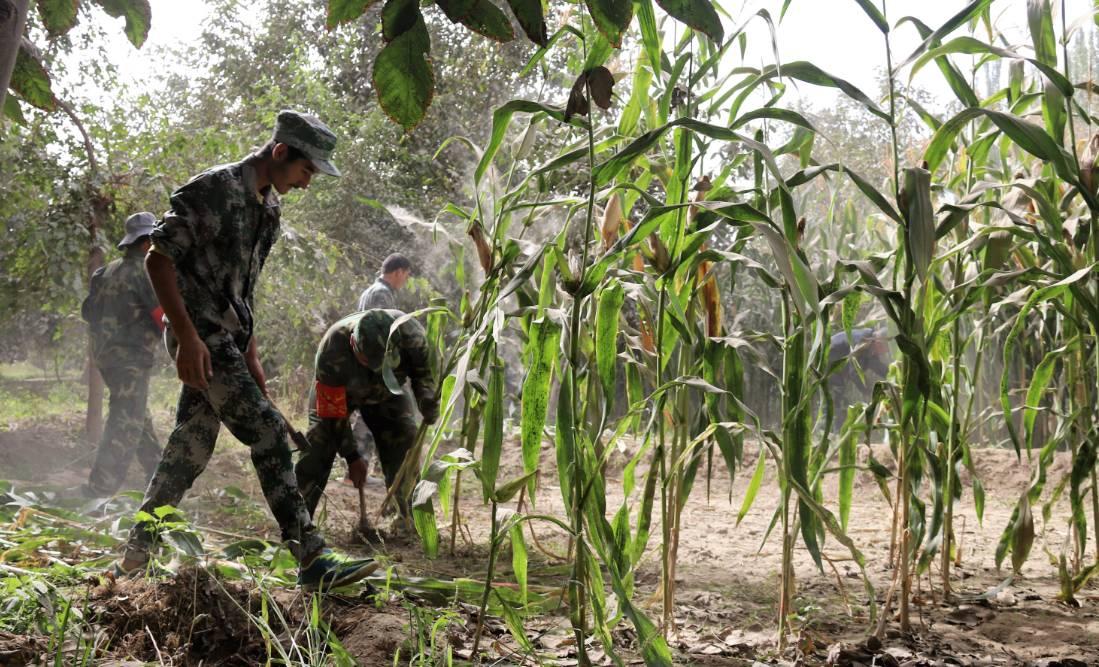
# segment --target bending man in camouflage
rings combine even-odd
[[[147,398],[151,371],[162,328],[162,312],[142,263],[150,245],[149,236],[157,222],[152,213],[142,212],[130,216],[125,223],[126,234],[118,245],[126,254],[99,269],[92,276],[89,295],[82,304],[82,316],[88,322],[93,359],[109,391],[109,413],[87,482],[82,489],[83,496],[92,497],[110,496],[118,492],[124,483],[129,466],[135,454],[145,473],[145,480],[151,478],[160,459],[160,446],[147,409]]]
[[[404,459],[416,436],[417,428],[410,399],[402,389],[405,379],[410,380],[413,395],[425,422],[434,423],[438,417],[438,406],[425,331],[417,321],[409,318],[390,333],[393,322],[404,315],[400,310],[372,309],[345,317],[328,329],[319,346],[316,357],[315,384],[310,393],[310,425],[307,437],[311,447],[299,460],[296,467],[297,479],[309,510],[313,513],[326,486],[335,457],[338,453],[347,460],[351,477],[356,486],[362,485],[366,475],[366,465],[352,439],[349,416],[357,411],[374,436],[387,487],[392,485]]]
[[[358,311],[379,308],[398,309],[397,293],[407,283],[412,271],[411,263],[408,258],[398,252],[387,256],[382,264],[380,274],[372,285],[361,294],[357,307]],[[366,480],[370,480],[371,459],[376,448],[372,434],[362,419],[354,413],[351,418],[351,426],[355,444],[366,464],[367,470]],[[343,482],[353,485],[349,471]]]
[[[264,495],[289,549],[300,562],[299,583],[306,588],[340,585],[360,579],[378,567],[372,560],[350,561],[332,554],[314,526],[297,487],[284,419],[269,401],[254,332],[254,291],[260,272],[281,228],[279,196],[294,188],[307,188],[315,172],[340,175],[329,160],[337,138],[315,117],[284,110],[278,116],[273,138],[258,152],[240,162],[213,168],[197,176],[171,196],[172,208],[152,234],[153,244],[145,265],[178,344],[175,363],[182,383],[175,427],[156,472],[146,492],[141,509],[149,513],[164,505],[177,506],[211,457],[221,424],[225,424],[237,439],[248,446]],[[140,522],[132,529],[124,560],[116,566],[116,573],[129,574],[145,564],[153,536],[148,525]]]

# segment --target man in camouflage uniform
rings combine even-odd
[[[417,432],[411,398],[401,389],[406,379],[410,381],[412,393],[425,422],[431,424],[438,419],[438,406],[426,335],[422,325],[413,319],[405,320],[390,334],[393,322],[404,315],[400,310],[372,309],[347,316],[330,327],[319,345],[315,362],[315,384],[310,393],[310,427],[307,435],[310,447],[298,461],[296,468],[297,479],[309,511],[313,513],[326,486],[335,456],[339,454],[345,458],[354,484],[361,487],[366,475],[366,465],[353,442],[348,418],[357,411],[374,436],[387,487],[392,485]]]
[[[108,417],[83,494],[88,497],[112,496],[121,489],[135,452],[148,480],[152,477],[160,457],[160,446],[147,409],[147,400],[151,371],[162,327],[162,311],[144,269],[143,260],[150,245],[149,236],[157,222],[153,213],[143,212],[130,216],[125,223],[126,234],[118,245],[126,254],[96,271],[92,276],[89,293],[82,305],[82,316],[88,322],[93,359],[109,391]]]
[[[362,311],[375,308],[398,309],[397,292],[404,287],[412,272],[411,262],[401,253],[393,253],[386,257],[382,264],[380,273],[373,284],[362,293],[359,299],[357,310]],[[351,420],[351,426],[355,444],[367,466],[367,481],[369,476],[375,445],[373,438],[364,420],[353,414]],[[354,485],[349,471],[343,482],[350,485]]]
[[[260,272],[281,228],[279,196],[295,188],[307,188],[315,172],[340,175],[329,160],[337,137],[314,116],[283,110],[278,116],[273,138],[259,151],[240,162],[216,167],[199,174],[171,196],[171,209],[152,234],[152,246],[145,265],[178,344],[175,363],[182,383],[175,426],[140,509],[151,514],[162,505],[177,506],[211,457],[221,424],[225,424],[237,439],[248,446],[265,498],[280,528],[284,542],[301,564],[298,581],[305,589],[340,585],[361,579],[378,567],[373,560],[349,561],[331,552],[314,526],[297,487],[284,419],[269,401],[254,334],[254,291]],[[130,574],[145,565],[154,536],[150,526],[140,522],[132,528],[124,559],[115,565],[116,574]]]
[[[380,274],[372,285],[361,294],[358,304],[358,311],[376,308],[398,309],[397,291],[403,288],[410,276],[412,271],[411,262],[403,255],[399,253],[393,253],[385,258],[382,265]]]

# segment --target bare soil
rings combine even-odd
[[[820,573],[804,551],[797,555],[798,609],[792,646],[780,654],[775,636],[781,543],[774,533],[765,541],[778,500],[771,470],[751,511],[738,526],[735,521],[756,455],[750,451],[732,483],[725,474],[699,479],[685,511],[677,570],[676,629],[669,639],[680,665],[803,664],[874,665],[1099,665],[1099,593],[1092,585],[1077,596],[1078,608],[1059,602],[1057,573],[1046,554],[1059,555],[1066,549],[1067,502],[1055,503],[1048,523],[1035,508],[1038,539],[1020,575],[1005,584],[1010,572],[995,568],[994,553],[998,538],[1033,471],[1033,462],[1002,449],[975,449],[974,464],[987,492],[983,520],[977,520],[968,483],[956,510],[961,562],[953,574],[954,602],[943,601],[937,559],[915,586],[912,635],[902,635],[891,617],[883,641],[868,639],[873,632],[860,571],[847,550],[832,539],[825,543],[826,571]],[[242,609],[256,604],[255,592],[190,570],[159,584],[121,582],[94,589],[92,603],[123,657],[154,661],[170,652],[176,664],[238,664],[254,662],[267,654]],[[338,482],[343,470],[338,463],[319,519],[332,545],[352,554],[376,553],[405,576],[485,578],[489,513],[472,478],[464,481],[461,502],[462,529],[451,554],[450,517],[439,517],[442,556],[429,562],[414,540],[396,538],[368,548],[354,531],[358,521],[357,493]],[[242,535],[276,539],[277,531],[265,508],[244,447],[224,435],[213,462],[182,506],[197,526],[218,526],[207,535],[213,545]],[[75,415],[27,420],[0,428],[0,477],[67,489],[84,477],[89,446],[79,440],[79,419]],[[334,597],[324,612],[347,651],[362,665],[389,664],[399,646],[405,656],[416,638],[411,605]],[[892,510],[869,473],[860,473],[848,532],[865,557],[879,611],[894,577],[889,563]],[[531,552],[531,583],[549,592],[562,589],[567,541],[560,530],[545,522],[534,524],[526,538]],[[526,629],[548,664],[575,665],[575,647],[564,612],[528,618]],[[653,619],[659,619],[659,511],[655,513],[649,549],[640,566],[636,599]],[[452,604],[445,639],[458,659],[468,655],[476,610]],[[547,446],[537,500],[537,512],[564,515],[551,452]],[[489,619],[483,644],[504,664],[521,661],[501,620]],[[623,465],[633,453],[627,446],[607,470],[608,511],[615,512],[621,503]],[[0,664],[36,642],[42,638],[0,635]],[[624,622],[615,634],[621,655],[636,660],[634,632]],[[517,475],[520,464],[517,443],[510,443],[500,474],[503,480]],[[302,619],[300,599],[290,590],[278,601],[289,618]],[[1046,495],[1068,471],[1068,457],[1059,454],[1050,473]],[[368,507],[378,508],[385,491],[377,480],[366,487]],[[501,557],[497,581],[510,581],[510,556]],[[874,446],[875,458],[892,466],[888,447]],[[835,487],[825,488],[826,505],[836,511]],[[169,413],[157,415],[161,435],[168,433]],[[258,505],[226,490],[231,488],[260,501]],[[1094,558],[1094,545],[1089,543],[1086,559]]]

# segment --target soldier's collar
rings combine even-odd
[[[250,156],[241,162],[241,168],[243,184],[246,192],[255,198],[255,202],[268,208],[276,208],[280,206],[279,198],[274,188],[270,185],[261,192],[257,190],[257,176],[255,167],[253,163],[253,156]]]

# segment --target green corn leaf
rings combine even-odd
[[[651,68],[645,66],[644,62],[639,62],[634,74],[630,97],[619,120],[618,129],[619,134],[625,137],[632,136],[637,132],[642,111],[648,104],[650,88],[653,76]],[[647,55],[643,54],[638,59],[645,59]]]
[[[533,101],[516,99],[512,100],[497,108],[493,113],[493,119],[489,142],[476,168],[474,175],[475,183],[480,183],[485,173],[491,164],[503,141],[512,117],[516,113],[543,113],[559,121],[564,122],[564,114],[563,109],[552,107]],[[578,120],[573,124],[579,124]]]
[[[425,556],[431,560],[438,556],[439,537],[433,505],[429,502],[425,505],[415,506],[411,509],[414,526],[421,540]]]
[[[819,312],[819,286],[814,275],[798,254],[790,245],[789,241],[772,226],[758,223],[752,226],[766,239],[773,256],[788,285],[796,306],[803,318],[808,318],[810,314]]]
[[[949,41],[926,52],[913,64],[910,74],[910,79],[925,65],[932,60],[937,60],[945,55],[957,53],[968,54],[990,54],[1013,60],[1024,60],[1042,72],[1050,83],[1056,86],[1061,93],[1067,96],[1072,96],[1074,91],[1073,84],[1056,69],[1056,58],[1051,66],[1039,59],[1026,58],[1008,49],[989,44],[968,36],[960,36]]]
[[[724,36],[724,30],[713,3],[708,0],[657,0],[657,4],[669,15],[692,28],[706,35],[716,43],[722,44]]]
[[[745,491],[745,494],[739,511],[738,511],[736,524],[739,525],[750,509],[760,489],[765,473],[765,451],[761,448],[758,455],[755,470]]]
[[[1070,492],[1071,522],[1074,527],[1074,532],[1081,537],[1080,548],[1082,552],[1087,547],[1087,522],[1084,498],[1085,494],[1093,491],[1085,488],[1089,483],[1096,464],[1096,445],[1089,439],[1084,439],[1078,446],[1073,459],[1070,475]]]
[[[521,476],[510,481],[500,486],[496,487],[491,497],[495,502],[500,503],[508,502],[518,494],[521,489],[531,483],[536,475],[536,471]]]
[[[884,16],[878,8],[869,0],[854,0],[874,23],[883,34],[888,34],[890,30],[887,22]]]
[[[954,142],[958,134],[965,125],[976,118],[983,116],[990,120],[1022,149],[1040,159],[1051,162],[1059,176],[1072,183],[1077,183],[1078,179],[1070,157],[1042,128],[1015,115],[983,108],[970,108],[962,111],[944,123],[933,136],[925,151],[924,158],[928,164],[928,169],[933,173],[938,169]]]
[[[858,429],[852,428],[847,428],[842,437],[839,449],[839,503],[840,525],[846,532],[853,499],[853,493],[855,474]],[[849,406],[845,424],[854,424],[862,410],[857,406]]]
[[[630,551],[630,561],[632,566],[636,566],[643,555],[648,543],[650,533],[652,512],[654,504],[657,479],[659,475],[657,466],[653,465],[646,474],[646,480],[641,499],[640,509],[638,515],[637,530]]]
[[[483,487],[483,495],[486,502],[494,496],[503,442],[503,431],[504,409],[503,400],[504,382],[504,367],[500,359],[494,359],[490,371],[484,418],[483,445],[481,460],[480,475]]]
[[[662,45],[662,35],[658,29],[652,0],[635,0],[635,6],[643,47],[646,53],[648,64],[654,76],[659,76],[662,69],[663,52]]]
[[[620,315],[625,298],[625,292],[621,282],[612,279],[599,293],[596,312],[595,345],[596,364],[603,391],[603,401],[607,412],[613,411],[616,389],[617,344]]]
[[[76,25],[78,18],[78,10],[79,4],[78,0],[37,0],[38,16],[47,32],[52,37],[63,35]]]
[[[857,87],[845,80],[826,72],[811,62],[805,61],[796,61],[783,64],[780,69],[777,65],[769,65],[762,70],[758,78],[757,84],[771,78],[786,77],[794,78],[809,84],[837,89],[861,104],[870,112],[888,122],[892,122],[889,114],[884,111]]]
[[[515,582],[519,582],[519,594],[522,597],[524,608],[528,599],[528,592],[526,592],[526,563],[528,563],[528,554],[526,554],[526,542],[523,537],[523,524],[517,522],[509,528],[508,533],[511,538],[511,568],[515,575]]]
[[[614,51],[614,48],[602,33],[596,32],[594,38],[590,41],[588,52],[582,70],[586,72],[596,67],[604,65]]]
[[[589,13],[598,29],[614,48],[619,48],[633,18],[633,0],[585,0]]]
[[[844,297],[842,304],[842,325],[850,345],[854,325],[859,315],[863,301],[863,294],[859,291],[853,291]]]
[[[1033,545],[1035,534],[1035,529],[1030,505],[1029,494],[1024,492],[1020,499],[1018,507],[1019,511],[1013,528],[1011,548],[1012,565],[1014,572],[1018,574],[1026,560]]]
[[[1053,372],[1059,359],[1075,348],[1079,340],[1078,335],[1061,347],[1050,352],[1045,355],[1035,370],[1027,392],[1023,420],[1025,432],[1026,446],[1028,450],[1032,449],[1034,430],[1039,405],[1052,377]]]
[[[114,18],[125,18],[125,32],[128,39],[135,47],[140,48],[147,38],[151,23],[151,9],[148,0],[93,0],[105,13]]]
[[[1057,63],[1056,38],[1054,33],[1052,9],[1050,0],[1027,0],[1027,16],[1029,31],[1037,60],[1047,65],[1056,67]]]
[[[910,54],[906,60],[896,66],[895,71],[899,71],[918,58],[929,49],[940,43],[942,39],[959,27],[986,11],[991,4],[993,0],[974,0],[949,19],[940,27],[926,36],[919,46]]]
[[[1013,366],[1016,342],[1025,327],[1027,315],[1038,304],[1051,299],[1060,298],[1073,284],[1086,279],[1095,266],[1088,266],[1057,282],[1034,291],[1016,314],[1015,321],[1004,342],[1003,355],[1004,370],[1001,376],[1000,389],[1000,398],[1006,425],[1017,455],[1020,453],[1022,444],[1013,420],[1010,398],[1011,376],[1010,370]]]
[[[729,128],[735,130],[748,123],[763,119],[784,121],[816,133],[817,129],[810,121],[801,114],[792,110],[775,107],[766,107],[748,112],[737,117]]]
[[[529,473],[537,470],[542,441],[542,436],[548,411],[549,395],[554,370],[556,363],[562,326],[548,316],[532,323],[528,351],[529,364],[522,388],[521,429],[521,443],[525,473]],[[528,491],[533,502],[535,492],[533,481]]]
[[[931,200],[931,175],[928,170],[917,167],[904,169],[903,175],[904,185],[902,190],[907,206],[905,213],[907,250],[921,280],[926,281],[929,267],[934,254],[936,235],[934,215]]]
[[[561,377],[556,412],[555,439],[555,447],[557,459],[557,469],[562,498],[567,509],[571,514],[573,499],[572,479],[573,475],[573,467],[579,465],[573,417],[571,373],[565,372]]]
[[[883,194],[867,181],[863,176],[839,163],[832,163],[825,165],[818,165],[796,172],[786,182],[787,186],[792,189],[830,171],[836,171],[847,175],[860,191],[886,215],[899,224],[903,224],[903,220],[901,215]]]
[[[727,128],[702,122],[691,118],[680,118],[665,124],[640,136],[612,157],[596,166],[594,174],[596,184],[601,187],[606,185],[635,160],[655,146],[665,133],[677,127],[683,127],[713,139],[737,142],[760,154],[774,176],[784,185],[785,181],[772,153],[768,147],[762,143],[739,134]]]
[[[531,41],[541,47],[546,47],[550,44],[547,35],[548,31],[544,16],[544,12],[541,0],[508,0],[508,4],[520,26]]]
[[[326,18],[326,27],[330,30],[341,24],[351,22],[357,19],[365,13],[366,9],[378,0],[328,0]]]
[[[973,107],[980,106],[980,101],[966,77],[944,54],[935,58],[935,62],[940,71],[957,98],[967,107]],[[908,16],[901,19],[897,24],[899,26],[907,22],[912,23],[920,34],[921,38],[926,40],[932,33],[932,29],[915,17]],[[909,99],[909,102],[930,127],[937,129],[937,122],[928,122],[930,115],[918,104]],[[940,44],[937,40],[929,46],[935,47]]]
[[[506,42],[514,39],[514,33],[509,19],[498,7],[489,0],[436,0],[436,4],[453,23],[459,23],[479,34],[499,42]]]

